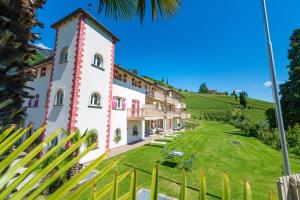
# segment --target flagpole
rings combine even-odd
[[[284,166],[285,175],[290,175],[290,168],[288,156],[288,152],[287,148],[286,141],[284,126],[281,108],[279,95],[279,91],[277,83],[275,67],[275,63],[274,58],[273,51],[270,34],[269,28],[267,11],[266,4],[266,0],[261,0],[262,4],[265,31],[266,35],[267,43],[268,54],[270,71],[272,86],[273,97],[275,102],[276,114],[277,123],[278,125],[281,144],[282,153]]]

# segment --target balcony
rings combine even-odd
[[[151,91],[146,93],[146,97],[156,99],[162,101],[164,101],[165,97],[164,99],[164,94],[161,92],[155,91]]]
[[[145,119],[146,120],[150,120],[163,119],[164,115],[164,113],[163,111],[151,108],[141,108],[138,113],[138,110],[136,109],[128,108],[127,111],[127,117],[128,119],[137,120]]]
[[[182,108],[185,109],[186,109],[186,104],[184,103],[182,103]]]
[[[183,112],[182,114],[181,112],[181,118],[184,119],[189,119],[190,118],[190,114],[188,113]]]
[[[167,118],[173,118],[174,117],[174,113],[172,112],[165,112],[164,114],[166,115],[163,115]]]
[[[175,104],[175,99],[171,98],[173,97],[167,96],[166,95],[165,101],[169,104]]]

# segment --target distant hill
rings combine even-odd
[[[206,94],[201,94],[189,92],[181,92],[185,97],[185,101],[188,110],[191,114],[193,118],[199,119],[218,120],[222,120],[230,112],[235,108],[239,106],[239,98],[236,102],[235,97],[226,95]],[[272,108],[274,104],[267,102],[251,98],[247,98],[247,105],[248,109],[243,110],[244,115],[248,118],[253,121],[262,121],[266,119],[265,112],[268,108]]]

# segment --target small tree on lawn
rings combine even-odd
[[[199,93],[208,93],[208,88],[206,84],[207,83],[202,83],[199,88]]]
[[[234,89],[233,92],[232,91],[231,96],[234,96],[235,97],[235,101],[237,101],[237,97],[238,98],[236,93]]]
[[[290,48],[288,52],[288,59],[290,60],[290,64],[288,65],[289,73],[289,80],[280,86],[282,109],[284,116],[285,125],[288,126],[293,126],[298,123],[300,123],[300,111],[299,107],[300,103],[300,29],[296,29],[290,39]]]
[[[244,90],[243,92],[240,92],[240,97],[239,95],[240,101],[240,105],[244,107],[242,108],[246,108],[247,106],[247,102]]]

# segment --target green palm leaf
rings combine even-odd
[[[249,182],[246,180],[244,182],[244,200],[252,200],[251,190]]]
[[[206,194],[206,179],[203,167],[200,172],[200,184],[199,199],[201,200],[205,200],[207,199]]]
[[[111,200],[117,200],[118,198],[118,183],[117,178],[118,176],[116,171],[115,171],[113,179],[113,185],[112,189]]]
[[[11,178],[23,167],[28,163],[39,153],[43,150],[45,145],[50,143],[60,132],[60,130],[58,130],[49,136],[45,141],[46,142],[41,143],[36,147],[34,151],[32,151],[18,162],[12,167],[11,167],[9,171],[3,175],[0,179],[0,188],[1,188],[10,181]]]
[[[129,190],[130,194],[130,199],[132,200],[136,200],[136,169],[134,168],[132,168],[131,176],[130,187],[130,192]]]
[[[181,177],[182,175],[181,180],[182,178],[181,182],[180,197],[179,199],[182,200],[186,200],[186,177],[184,168],[182,168],[182,173]]]
[[[229,200],[230,198],[229,184],[229,180],[228,176],[226,172],[225,171],[223,177],[222,192],[222,200]]]
[[[101,190],[97,191],[96,196],[97,199],[103,199],[104,196],[109,192],[110,192],[113,186],[114,181],[113,183],[113,181],[103,187]],[[127,171],[122,174],[118,176],[117,181],[119,183],[127,177],[129,173],[129,171]]]
[[[94,148],[95,148],[96,144],[94,144],[89,147],[83,152],[70,161],[65,165],[58,171],[52,176],[48,179],[42,184],[28,197],[27,198],[28,200],[32,200],[36,199],[36,197],[52,183],[63,174],[76,163],[91,150]]]
[[[0,134],[0,142],[1,144],[3,140],[14,130],[16,126],[14,125],[12,126],[11,126],[4,131],[4,132]]]
[[[68,141],[73,137],[73,135],[69,135],[69,136],[63,139],[62,141],[52,148],[43,156],[38,160],[35,162],[24,172],[15,180],[7,187],[6,186],[5,190],[0,193],[0,199],[3,199],[13,191],[24,179],[38,167],[53,154],[60,148]]]
[[[84,192],[90,187],[92,186],[92,184],[96,182],[106,175],[112,168],[114,168],[119,161],[119,160],[116,161],[111,163],[103,169],[101,170],[99,174],[94,177],[90,180],[85,183],[81,186],[75,191],[71,194],[66,197],[66,200],[70,200],[74,199],[80,195]],[[108,153],[107,152],[103,155],[101,156],[106,157]]]
[[[146,10],[146,6],[147,0],[100,0],[99,3],[98,13],[104,12],[105,16],[107,16],[111,17],[115,19],[130,19],[135,16],[138,16],[141,22],[143,22],[145,16]],[[159,13],[162,18],[167,18],[171,17],[175,15],[180,6],[180,1],[178,0],[151,0],[151,7],[152,21],[157,20],[158,20],[158,17]]]
[[[42,178],[53,170],[59,163],[65,159],[74,151],[78,148],[79,148],[81,144],[85,141],[86,137],[85,137],[73,145],[68,149],[64,152],[57,158],[46,167],[39,172],[23,187],[12,197],[15,199],[21,199],[33,188],[31,187],[38,183],[38,181],[42,179]]]
[[[153,169],[152,176],[151,191],[150,196],[150,200],[157,200],[158,198],[158,167],[156,163]]]

